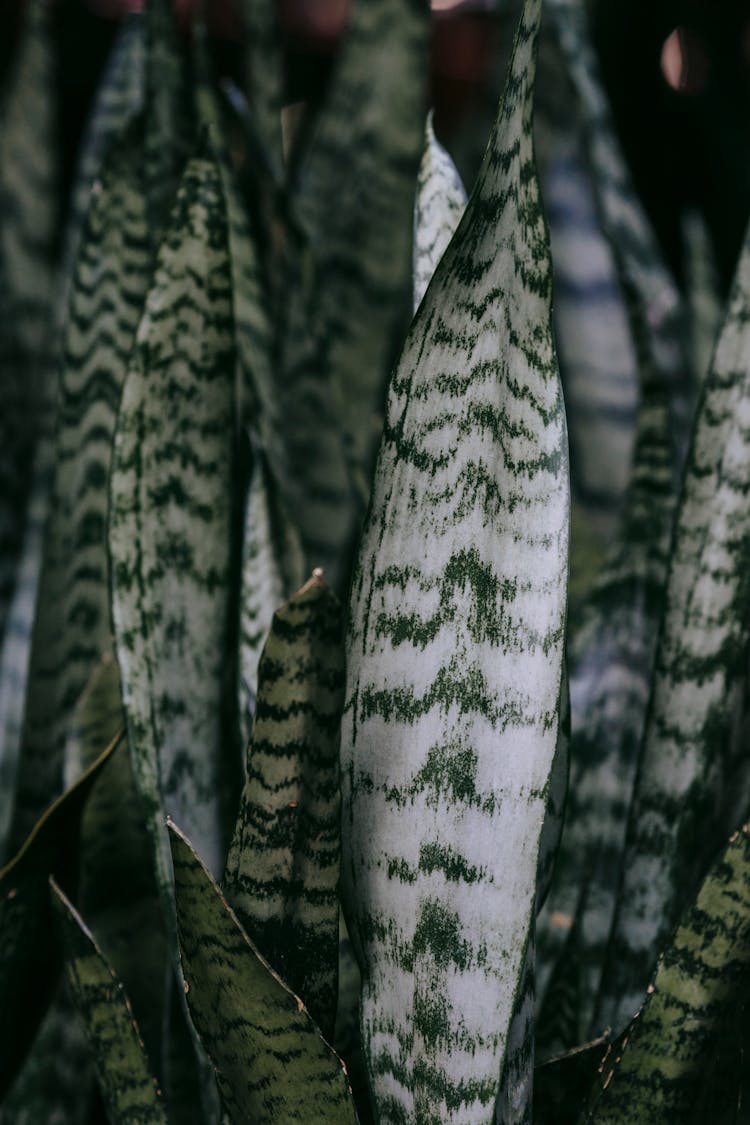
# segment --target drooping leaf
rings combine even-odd
[[[231,1120],[256,1122],[299,1121],[328,1125],[357,1123],[343,1065],[322,1037],[300,999],[273,972],[250,941],[204,865],[180,831],[170,823],[169,837],[172,848],[181,955],[184,970],[188,1005],[202,1041],[215,1066],[221,1094]]]
[[[327,1039],[332,1039],[336,1012],[339,934],[338,899],[340,844],[339,735],[344,686],[344,655],[340,604],[319,575],[314,577],[275,615],[260,661],[257,709],[247,760],[247,775],[223,883],[224,891],[246,933],[291,989],[300,996]]]
[[[112,440],[128,359],[150,279],[151,265],[143,175],[143,126],[136,119],[109,151],[83,232],[71,293],[61,374],[52,499],[34,635],[22,755],[12,839],[17,847],[47,803],[61,791],[64,744],[73,708],[99,659],[111,649],[106,523]]]
[[[219,170],[211,156],[189,161],[160,254],[123,389],[113,452],[109,521],[113,617],[134,774],[153,837],[158,884],[163,895],[168,929],[173,929],[172,878],[163,816],[167,812],[183,819],[215,872],[222,866],[225,831],[222,818],[227,774],[238,762],[223,724],[229,668],[230,605],[229,587],[232,558],[232,510],[234,347],[225,206]]]
[[[413,270],[413,307],[416,312],[438,264],[460,220],[466,205],[466,192],[451,157],[435,137],[432,110],[427,119],[423,154],[419,170],[414,215]]]
[[[78,1010],[84,1022],[96,1065],[100,1089],[111,1125],[145,1125],[152,1122],[166,1123],[167,1119],[161,1096],[150,1070],[144,1046],[127,997],[122,985],[102,954],[81,916],[52,878],[50,888],[54,908],[62,928],[66,975],[76,1000]]]
[[[699,405],[676,523],[667,588],[667,602],[660,638],[646,730],[628,828],[623,874],[602,987],[599,1017],[619,1029],[637,1009],[658,953],[725,833],[750,804],[750,776],[745,745],[733,749],[731,737],[735,711],[746,685],[749,605],[750,519],[747,502],[750,484],[750,234],[740,257],[725,319]]]
[[[347,659],[347,701],[342,732],[343,856],[342,873],[348,924],[363,972],[362,1015],[363,1043],[378,1113],[381,1117],[490,1122],[509,1091],[500,1089],[511,1019],[525,1004],[523,973],[534,911],[536,868],[548,781],[555,749],[564,636],[568,512],[565,422],[550,325],[551,265],[534,164],[531,132],[535,45],[541,6],[527,2],[519,25],[506,89],[476,190],[418,311],[392,382],[373,494],[353,584]],[[530,1088],[514,1065],[513,1088]],[[521,1121],[530,1110],[523,1100],[513,1111]]]
[[[71,889],[75,882],[79,828],[84,805],[93,784],[121,741],[118,735],[74,787],[57,800],[42,817],[14,859],[0,871],[0,1009],[4,1013],[0,1025],[0,1097],[6,1091],[24,1056],[49,1003],[59,970],[59,956],[51,926],[50,905],[47,880],[52,873],[66,889]]]
[[[552,887],[538,925],[540,994],[544,993],[556,963],[564,979],[571,964],[580,966],[579,1011],[568,1042],[547,1041],[547,1049],[564,1050],[604,1031],[604,1024],[594,1017],[607,941],[615,910],[627,821],[643,730],[666,581],[672,525],[678,489],[690,385],[682,345],[681,309],[667,276],[654,235],[637,201],[615,136],[586,28],[584,7],[575,0],[557,0],[549,9],[571,81],[576,89],[603,229],[611,244],[628,313],[638,363],[641,391],[631,477],[620,530],[571,640],[570,659],[572,731],[570,784],[566,820]]]
[[[739,995],[750,1001],[750,829],[745,824],[732,838],[703,881],[692,905],[684,913],[674,936],[664,953],[643,1007],[621,1038],[597,1081],[588,1110],[581,1116],[581,1122],[618,1125],[676,1125],[687,1120],[724,1018]]]

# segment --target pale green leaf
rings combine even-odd
[[[413,307],[416,312],[438,264],[460,220],[466,205],[466,192],[451,157],[435,137],[432,110],[427,118],[423,154],[419,170],[414,213],[413,273]]]

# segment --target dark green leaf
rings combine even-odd
[[[172,850],[180,945],[188,1004],[202,1041],[216,1068],[217,1079],[227,1112],[236,1125],[251,1120],[259,1124],[301,1121],[323,1125],[357,1122],[344,1068],[316,1027],[300,999],[272,971],[242,929],[207,870],[181,832],[171,823],[169,834]]]

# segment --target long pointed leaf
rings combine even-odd
[[[433,125],[433,116],[431,111],[427,118],[423,156],[419,170],[414,216],[413,269],[413,307],[416,312],[438,264],[460,220],[466,205],[466,192],[451,157],[436,138]]]
[[[390,1119],[429,1117],[439,1121],[493,1122],[513,1013],[524,1008],[522,977],[534,910],[536,868],[547,786],[555,749],[564,634],[568,509],[565,422],[550,323],[551,265],[533,158],[531,130],[535,48],[541,5],[530,1],[521,17],[505,93],[477,187],[418,313],[392,381],[374,490],[352,591],[346,706],[342,740],[344,890],[347,918],[363,970],[362,1021],[364,1044],[378,1113]],[[531,1086],[514,1072],[513,1086]],[[529,1112],[522,1096],[514,1112]]]
[[[170,824],[169,835],[173,857],[181,952],[189,1007],[202,1041],[214,1063],[223,1100],[233,1122],[303,1121],[323,1125],[357,1123],[342,1063],[321,1036],[302,1003],[270,969],[242,929],[207,870],[179,829]]]
[[[96,1064],[100,1088],[111,1125],[143,1125],[167,1122],[162,1099],[150,1070],[143,1043],[128,1000],[121,984],[108,964],[80,915],[52,878],[50,884],[53,903],[62,927],[66,974],[76,999],[78,1010],[84,1021]]]
[[[338,892],[340,845],[339,731],[344,689],[344,657],[340,604],[319,576],[314,578],[275,614],[260,662],[258,700],[252,739],[248,749],[247,776],[223,883],[224,890],[245,931],[294,992],[300,995],[325,1036],[332,1039],[336,1009],[339,924]]]
[[[744,689],[750,601],[747,571],[750,554],[750,516],[747,501],[750,486],[750,235],[740,258],[727,313],[700,404],[676,523],[663,624],[643,750],[628,830],[623,877],[603,981],[600,1018],[618,1028],[635,1012],[661,945],[675,923],[682,903],[695,885],[728,826],[750,799],[750,774],[743,745],[739,761],[732,761],[730,736],[738,694]]]

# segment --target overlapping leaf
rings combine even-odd
[[[50,879],[50,890],[63,933],[66,974],[76,1000],[78,1010],[84,1021],[90,1045],[95,1059],[100,1089],[109,1119],[115,1125],[144,1125],[167,1122],[162,1098],[150,1070],[144,1046],[127,997],[122,986],[105,959],[80,915],[54,881]]]
[[[675,923],[682,903],[696,884],[726,829],[739,818],[750,799],[750,777],[744,744],[732,751],[732,724],[745,687],[750,597],[747,575],[750,556],[750,515],[747,502],[750,484],[750,237],[740,258],[725,321],[702,394],[680,502],[670,564],[666,609],[660,639],[646,732],[629,824],[622,881],[602,989],[600,1018],[619,1028],[637,1008],[659,950]]]
[[[518,1051],[531,1052],[528,1037],[514,1042],[511,1084],[500,1091],[511,1020],[527,1011],[525,960],[531,934],[540,833],[556,740],[564,631],[568,514],[565,422],[550,323],[551,264],[534,165],[531,132],[535,46],[541,6],[531,1],[521,18],[504,97],[477,187],[422,303],[393,377],[371,506],[353,583],[345,716],[342,734],[343,880],[350,929],[363,971],[361,1028],[379,1117],[489,1122],[510,1103],[517,1121],[528,1117],[529,1075],[518,1068]]]
[[[232,511],[234,344],[225,205],[220,175],[213,158],[197,157],[189,161],[160,255],[123,390],[113,452],[109,522],[113,615],[134,773],[153,836],[159,884],[164,894],[169,926],[171,874],[163,813],[183,818],[214,871],[222,865],[224,834],[222,809],[227,773],[236,766],[222,721],[226,700],[230,626],[229,584],[232,561]]]
[[[189,1008],[201,1039],[216,1068],[217,1078],[225,1106],[232,1122],[305,1121],[321,1125],[356,1124],[356,1118],[343,1065],[318,1031],[300,999],[273,973],[244,932],[208,872],[184,836],[170,824],[181,954]]]
[[[75,881],[80,820],[86,800],[94,782],[116,749],[119,736],[104,751],[79,782],[48,809],[16,857],[0,873],[0,1006],[3,1016],[0,1034],[0,1095],[6,1091],[48,1006],[59,969],[59,958],[51,925],[48,877],[51,873],[68,889]]]
[[[604,1063],[591,1103],[581,1121],[618,1125],[676,1125],[688,1120],[714,1046],[728,1012],[740,997],[749,1000],[748,975],[750,968],[750,831],[745,824],[733,837],[702,883],[694,903],[685,911],[675,934],[664,953],[645,1004]]]
[[[340,843],[339,732],[344,686],[342,621],[339,603],[320,577],[314,577],[275,614],[260,662],[257,709],[247,763],[247,777],[223,883],[224,890],[246,933],[293,991],[303,998],[309,1012],[329,1040],[333,1035],[336,1007],[339,934],[338,899]]]

